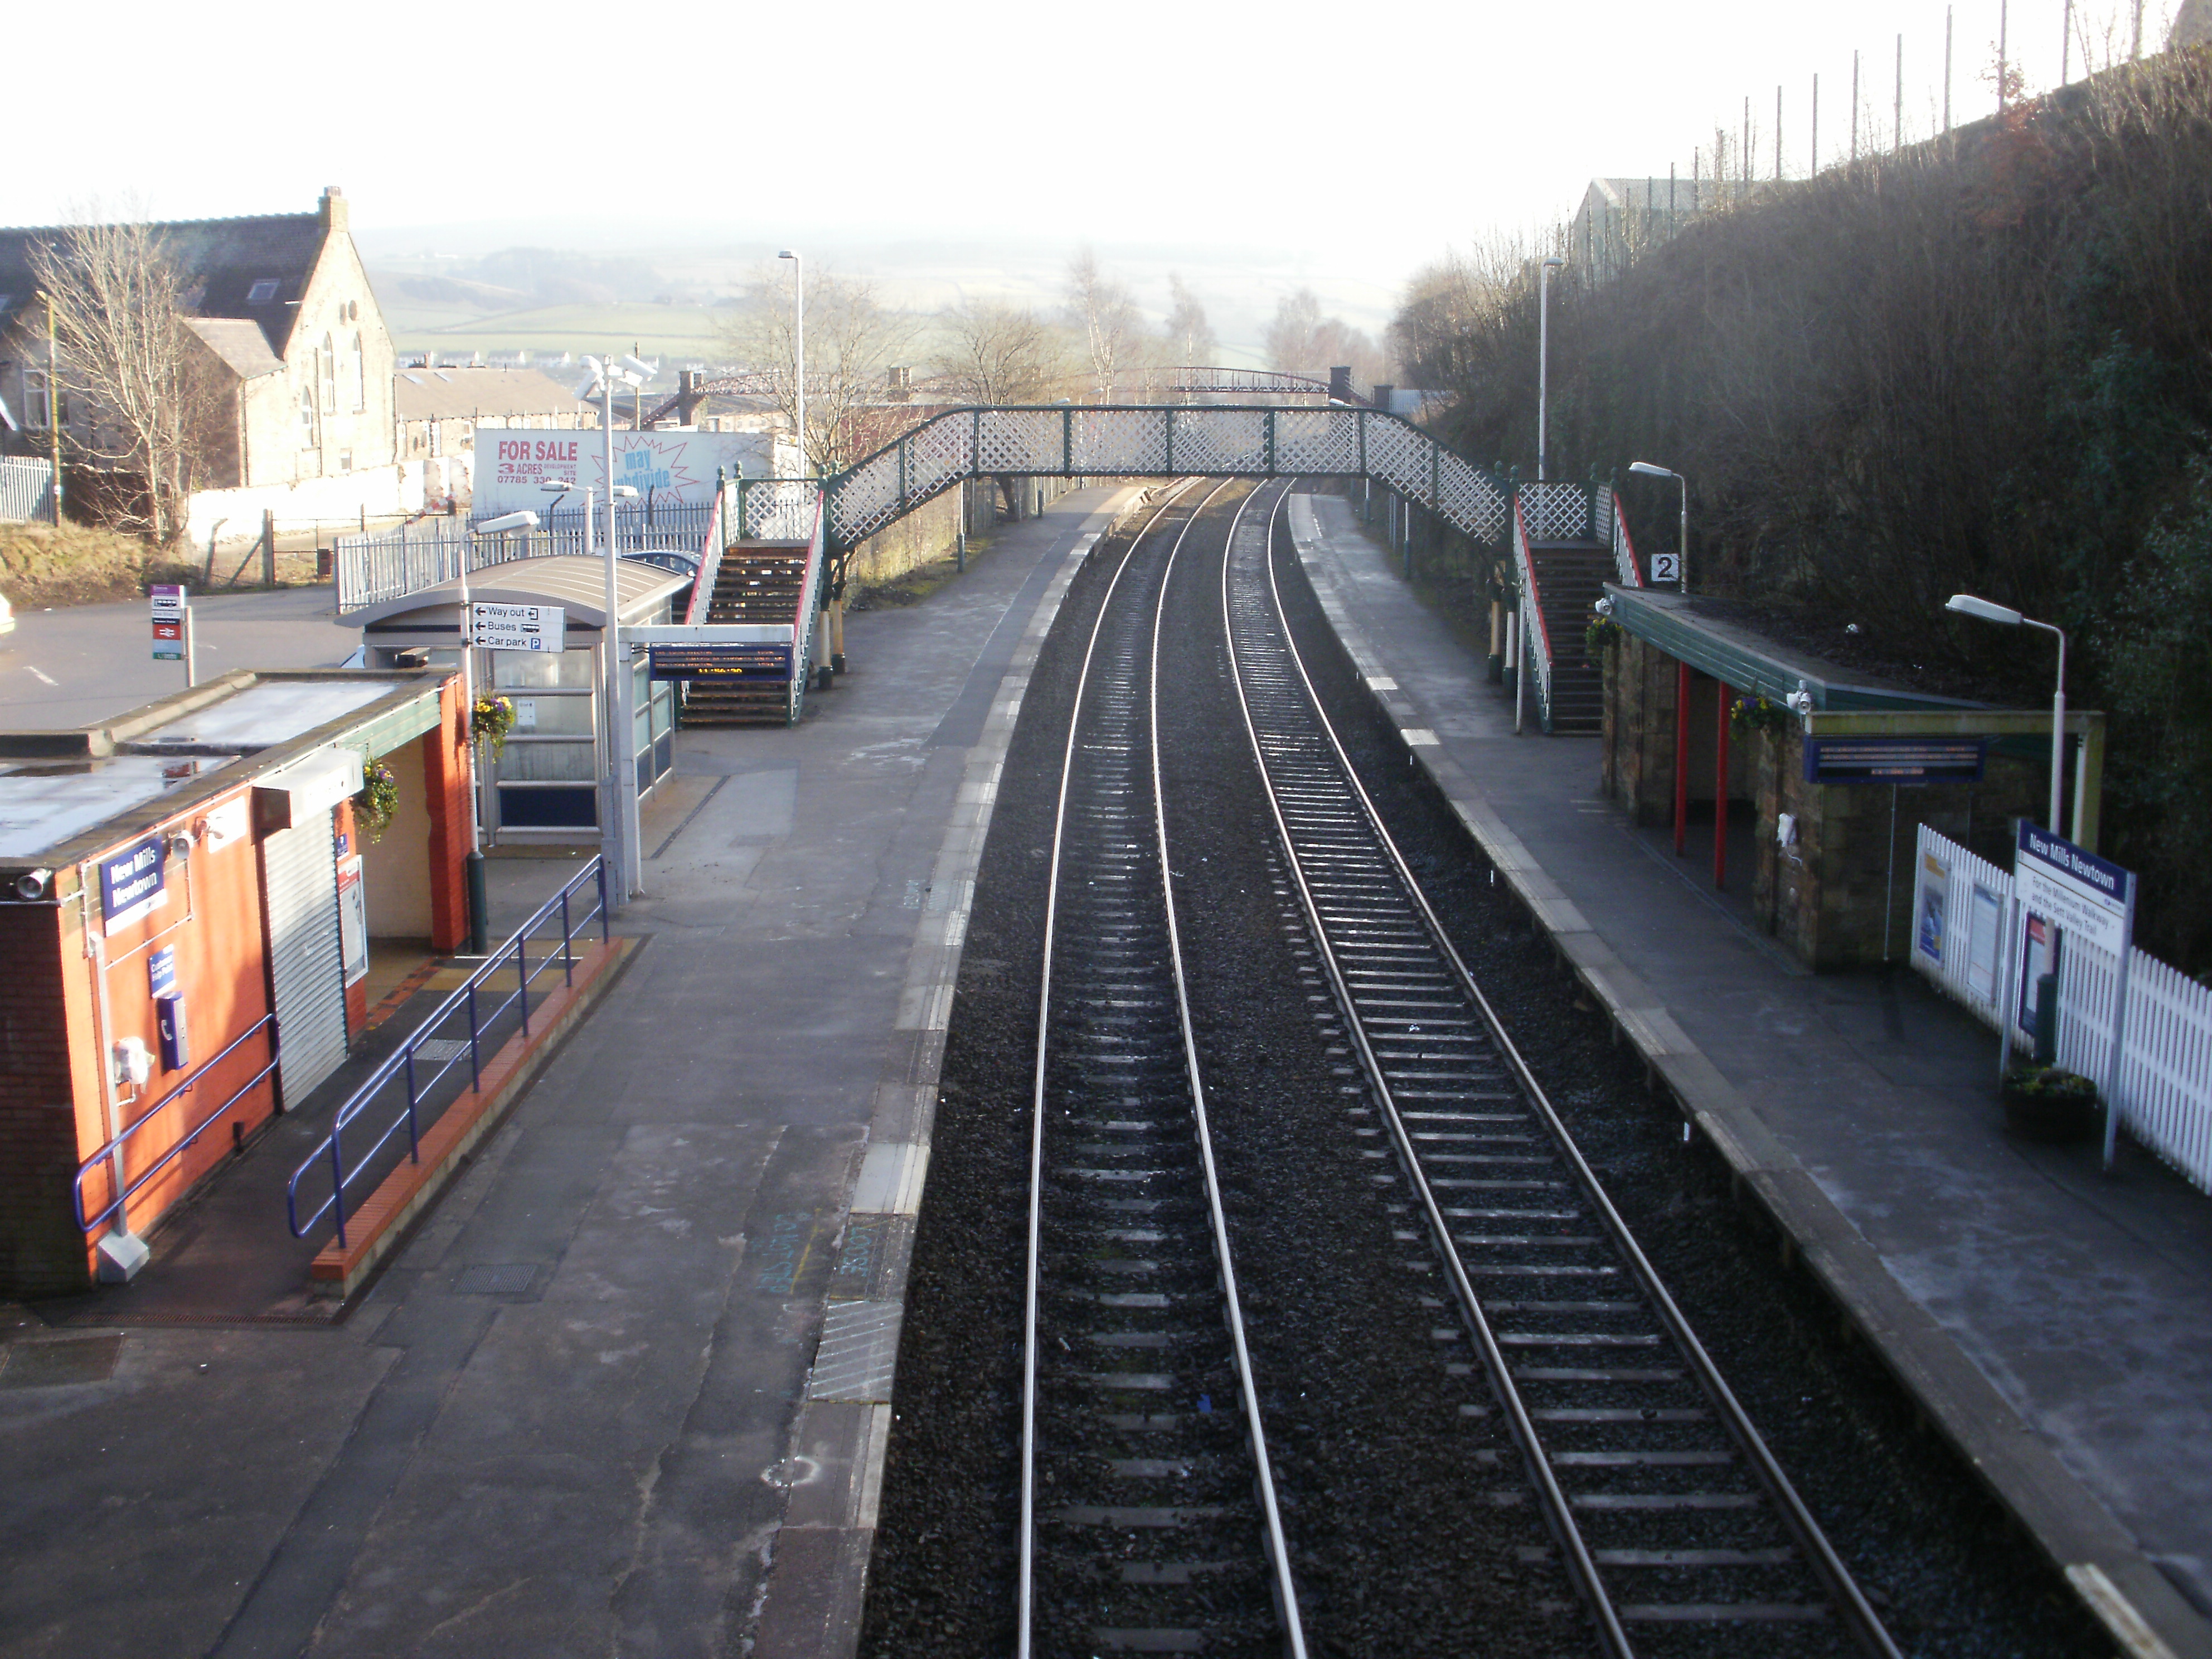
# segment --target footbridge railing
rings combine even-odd
[[[944,490],[969,478],[1000,477],[1346,476],[1384,485],[1481,543],[1500,545],[1510,533],[1511,482],[1474,465],[1401,417],[1370,409],[1193,404],[964,408],[937,415],[824,484],[828,538],[838,549],[849,549]]]

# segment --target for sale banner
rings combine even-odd
[[[586,488],[603,503],[606,482],[605,435],[595,429],[558,431],[480,428],[475,434],[474,513],[481,518],[532,508],[544,514],[555,499],[543,486],[551,481],[567,482],[576,488],[574,496],[558,498],[563,509],[580,504]],[[672,505],[711,502],[719,471],[728,480],[767,475],[769,440],[762,434],[617,431],[614,434],[614,482],[635,490],[639,500]]]

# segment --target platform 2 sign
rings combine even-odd
[[[749,643],[683,643],[649,645],[650,677],[655,680],[684,680],[707,684],[739,681],[752,683],[788,683],[793,678],[793,647],[789,645]]]
[[[1984,775],[1986,757],[1985,739],[1914,737],[1836,737],[1808,738],[1804,744],[1805,781],[1818,784],[1978,782]]]

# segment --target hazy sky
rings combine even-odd
[[[1570,215],[1589,177],[1681,169],[1752,101],[1758,171],[1771,174],[1776,85],[1784,88],[1784,163],[1805,169],[1816,72],[1823,159],[1847,145],[1852,51],[1864,53],[1861,99],[1887,142],[1899,33],[1904,33],[1907,131],[1924,132],[1939,116],[1946,6],[1924,0],[1861,0],[1850,6],[1727,0],[1673,6],[1593,0],[1485,6],[1134,0],[1091,7],[985,0],[929,3],[526,5],[394,0],[370,8],[229,3],[215,9],[131,3],[100,8],[30,7],[9,18],[9,58],[58,70],[9,77],[9,130],[38,139],[0,179],[0,223],[55,222],[83,201],[137,196],[163,218],[304,210],[326,182],[344,186],[359,229],[540,241],[774,247],[781,240],[1090,240],[1101,248],[1248,247],[1386,291],[1449,245]],[[1987,113],[2001,0],[1957,0],[1952,98],[1958,119]],[[2010,46],[2033,90],[2057,79],[2064,0],[2009,0]],[[2079,0],[2077,26],[2127,51],[2128,0]],[[2160,43],[2174,0],[2148,0],[2145,44]],[[602,103],[651,136],[609,137]]]

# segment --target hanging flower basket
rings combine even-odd
[[[380,759],[370,762],[364,769],[364,786],[353,798],[356,827],[372,842],[380,841],[393,818],[399,800],[395,773]]]
[[[1592,667],[1603,668],[1606,652],[1625,632],[1621,625],[1608,616],[1599,615],[1594,617],[1586,629],[1584,641],[1586,659]]]
[[[512,700],[503,696],[478,696],[473,707],[471,722],[471,737],[489,741],[495,757],[503,754],[506,739],[515,721],[515,711]]]
[[[1778,736],[1797,726],[1797,716],[1785,706],[1763,696],[1743,696],[1734,699],[1730,710],[1730,728],[1739,735],[1750,732],[1759,732]]]

